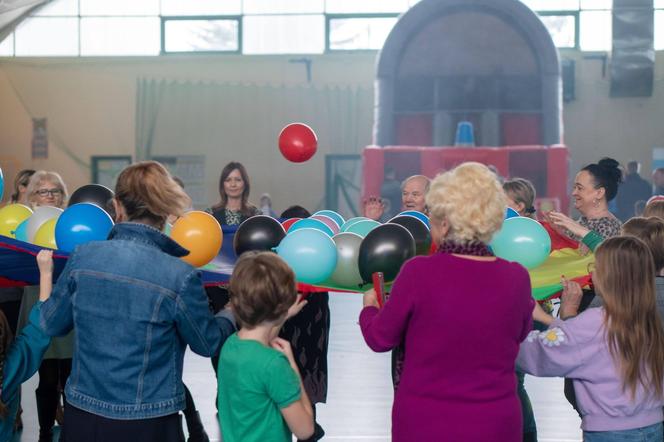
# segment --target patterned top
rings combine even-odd
[[[600,218],[592,219],[583,216],[576,221],[584,227],[597,233],[605,239],[620,235],[621,225],[621,221],[612,215]],[[576,241],[581,242],[582,238],[569,232],[566,232],[567,236]]]
[[[258,215],[262,213],[259,209],[253,206],[249,205],[248,208],[251,215],[249,216],[244,215],[241,211],[235,211],[223,208],[215,209],[209,208],[205,210],[209,214],[213,215],[222,226],[235,226],[240,224],[247,219],[252,216]]]

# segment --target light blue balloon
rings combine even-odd
[[[369,220],[369,218],[365,217],[355,217],[346,221],[341,227],[341,232],[343,232],[347,231],[350,226],[360,221],[365,220]]]
[[[505,219],[511,219],[509,218],[519,217],[520,215],[516,210],[509,207],[507,207],[505,217]]]
[[[373,220],[362,220],[358,222],[351,225],[347,230],[347,232],[352,232],[364,237],[372,230],[377,227],[381,225],[381,223]]]
[[[4,179],[2,170],[0,167],[0,201],[2,200],[4,192]]]
[[[319,230],[310,228],[303,228],[290,233],[284,238],[276,249],[277,254],[289,265],[294,272],[298,281],[310,284],[318,284],[328,279],[334,271],[337,263],[337,251],[335,243],[331,237]]]
[[[309,218],[305,218],[296,222],[289,228],[288,233],[289,235],[298,230],[307,228],[316,229],[327,234],[331,238],[334,234],[331,228],[321,221],[316,219]]]
[[[412,210],[410,211],[406,211],[402,212],[396,216],[405,215],[413,216],[423,221],[430,229],[430,221],[428,216],[421,212]]]
[[[60,216],[57,221],[55,228],[55,238],[59,249],[69,252],[73,251],[76,246],[92,241],[99,241],[107,239],[108,235],[114,224],[111,217],[103,209],[96,205],[91,203],[78,203],[67,208]]]
[[[19,224],[14,232],[14,237],[18,240],[25,242],[28,242],[28,232],[27,234],[28,219],[25,220]]]
[[[551,239],[545,228],[537,221],[527,217],[522,217],[518,216],[505,220],[500,231],[496,233],[490,245],[495,255],[509,261],[517,262],[528,269],[533,269],[544,263],[548,257],[551,251]]]
[[[345,222],[344,218],[341,215],[334,211],[330,210],[321,210],[313,214],[313,216],[318,215],[323,215],[328,217],[334,220],[340,228]]]

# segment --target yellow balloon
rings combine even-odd
[[[0,209],[0,235],[15,238],[14,232],[19,224],[20,224],[32,215],[33,211],[27,206],[20,204],[10,204]]]
[[[51,218],[40,226],[35,235],[33,243],[38,246],[54,249],[57,249],[57,246],[55,238],[55,227],[57,222],[57,218]]]
[[[209,214],[201,211],[192,211],[187,213],[176,221],[172,227],[171,238],[184,248],[190,251],[189,255],[182,257],[182,259],[195,267],[201,267],[213,260],[218,254],[222,244],[223,237],[221,228],[217,220]]]

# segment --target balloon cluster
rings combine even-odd
[[[96,184],[90,184],[77,189],[71,196],[68,208],[64,211],[59,208],[47,206],[40,206],[33,210],[23,204],[10,204],[0,209],[0,234],[43,247],[71,252],[78,245],[91,241],[106,239],[114,223],[111,217],[105,210],[113,196],[113,192],[106,187]]]
[[[517,212],[508,207],[502,227],[494,236],[490,244],[490,246],[496,256],[509,261],[517,262],[528,269],[536,268],[545,262],[551,253],[551,239],[545,228],[536,220],[526,217],[519,216]]]
[[[234,249],[237,255],[250,250],[274,251],[287,262],[300,282],[356,290],[370,281],[374,272],[383,272],[386,282],[395,278],[404,262],[416,254],[427,254],[431,243],[427,217],[420,213],[403,213],[384,224],[362,217],[345,220],[336,211],[322,210],[307,218],[292,218],[279,223],[276,219],[261,215],[250,218],[238,227],[234,240]]]

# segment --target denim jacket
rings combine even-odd
[[[49,298],[41,307],[41,325],[49,336],[61,336],[76,328],[72,369],[65,390],[68,403],[82,410],[108,418],[125,420],[154,418],[174,413],[184,408],[185,398],[182,380],[183,359],[187,343],[198,355],[211,356],[218,354],[224,337],[232,333],[234,328],[226,318],[217,319],[226,330],[221,331],[209,309],[199,272],[179,258],[189,253],[174,241],[152,227],[135,223],[120,223],[113,228],[107,241],[90,242],[77,247],[70,257]]]

